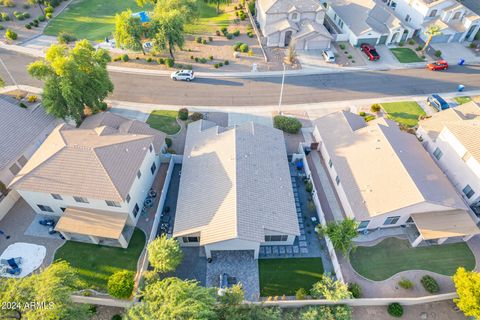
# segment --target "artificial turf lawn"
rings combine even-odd
[[[419,57],[412,49],[408,48],[392,48],[390,50],[401,63],[406,63],[423,62],[424,60]]]
[[[107,285],[109,276],[116,272],[124,269],[136,272],[138,259],[145,245],[145,234],[140,229],[135,229],[127,249],[78,242],[72,241],[68,241],[56,251],[54,260],[66,260],[78,272],[80,279],[86,283],[86,287],[105,292],[107,291]]]
[[[147,5],[143,8],[138,6],[135,0],[76,0],[69,5],[62,13],[50,21],[44,32],[46,34],[56,36],[59,32],[64,31],[73,34],[79,39],[86,39],[94,41],[102,40],[107,36],[111,36],[114,29],[114,18],[116,13],[130,9],[135,12],[151,9],[151,5]]]
[[[180,125],[178,124],[176,120],[178,113],[177,111],[167,110],[153,110],[147,119],[147,123],[153,128],[161,131],[169,135],[177,133],[180,129]]]
[[[411,101],[400,101],[402,102],[381,103],[382,108],[387,112],[390,118],[395,121],[401,124],[405,125],[409,127],[415,127],[418,123],[419,116],[425,115],[425,111],[419,106],[417,102]]]
[[[259,266],[260,292],[261,296],[281,296],[284,294],[288,296],[294,295],[298,289],[303,288],[308,292],[312,287],[314,283],[318,281],[324,272],[321,258],[290,258],[286,259],[258,259]]]
[[[401,240],[397,238],[388,238],[373,247],[361,246],[358,247],[350,253],[350,262],[352,266],[358,273],[366,278],[377,281],[385,280],[399,272],[409,270],[426,270],[449,276],[453,276],[458,267],[464,266],[467,270],[472,270],[475,266],[475,257],[465,242],[429,246],[412,248],[407,240]]]

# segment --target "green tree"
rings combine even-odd
[[[225,289],[222,294],[220,294],[218,298],[219,302],[220,302],[218,306],[217,313],[219,319],[231,319],[234,315],[238,313],[238,309],[240,305],[244,299],[244,292],[241,284],[237,284],[229,288]]]
[[[300,315],[299,319],[302,320],[351,320],[351,308],[347,306],[341,305],[336,306],[314,306],[308,307],[300,311]]]
[[[163,51],[167,50],[173,60],[175,55],[173,53],[176,47],[182,48],[185,42],[184,35],[183,33],[185,20],[180,11],[174,10],[167,12],[155,13],[152,24],[151,36],[153,40],[153,48],[157,51]]]
[[[117,47],[124,47],[131,50],[138,51],[142,51],[144,55],[145,53],[142,42],[142,37],[144,33],[144,29],[141,21],[139,17],[132,16],[132,11],[129,9],[120,13],[116,14],[115,19],[115,27],[114,36]]]
[[[89,107],[94,112],[106,109],[106,105],[103,101],[109,93],[113,92],[113,84],[110,79],[106,68],[108,63],[111,59],[107,51],[103,49],[95,50],[87,40],[83,40],[76,43],[74,49],[69,49],[64,45],[53,45],[47,50],[45,60],[39,60],[30,64],[27,68],[30,75],[45,82],[43,90],[42,99],[46,112],[58,118],[70,118],[79,123],[84,115],[85,107]]]
[[[165,13],[175,10],[179,11],[186,22],[190,23],[194,21],[198,18],[198,5],[197,0],[137,0],[137,4],[139,4],[139,6],[143,6],[148,3],[154,4],[154,15]]]
[[[214,288],[206,288],[199,285],[197,281],[188,280],[184,281],[177,278],[171,277],[147,285],[142,293],[142,298],[141,303],[135,305],[128,310],[127,318],[134,320],[153,319],[160,320],[183,319],[209,320],[216,318],[215,308],[216,301]]]
[[[321,234],[327,235],[330,239],[335,249],[339,250],[346,256],[351,248],[354,248],[353,239],[357,236],[357,232],[358,224],[355,220],[351,219],[345,219],[340,222],[334,222],[328,223],[326,227],[319,225],[317,227]]]
[[[134,286],[134,276],[135,276],[134,272],[127,270],[122,270],[116,272],[109,277],[108,282],[108,293],[112,296],[117,298],[126,299],[130,297],[132,293]]]
[[[311,290],[312,297],[319,299],[324,299],[336,301],[344,299],[348,299],[352,297],[351,293],[348,288],[348,285],[341,281],[333,279],[330,274],[324,274],[319,281],[314,284]]]
[[[433,37],[436,36],[441,35],[442,33],[439,26],[435,25],[431,25],[425,30],[425,34],[429,37],[428,38],[422,50],[423,51],[425,51],[429,45]]]
[[[232,1],[228,0],[208,0],[209,3],[214,3],[216,6],[216,13],[219,14],[220,12],[220,5],[223,4],[228,4]]]
[[[148,259],[155,271],[163,273],[168,272],[174,271],[181,262],[183,258],[183,253],[179,245],[178,241],[172,238],[168,239],[165,234],[155,239],[149,244],[147,248],[148,254]]]
[[[473,271],[467,271],[465,268],[461,267],[457,269],[457,270],[453,277],[452,277],[455,285],[458,296],[459,297],[453,300],[458,307],[467,316],[471,316],[476,318],[480,318],[480,273]]]
[[[72,302],[71,295],[74,291],[82,287],[83,283],[79,279],[74,269],[70,267],[68,263],[64,261],[54,263],[43,270],[39,273],[22,278],[4,278],[0,280],[0,301],[4,302],[8,301],[18,303],[22,306],[30,305],[31,302],[44,302],[47,304],[43,307],[32,308],[0,309],[0,318],[13,319],[68,319],[77,320],[90,319],[91,315],[89,311],[89,306],[85,304],[77,304]]]

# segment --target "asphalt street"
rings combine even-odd
[[[348,100],[407,95],[415,95],[456,91],[458,83],[466,86],[467,90],[480,90],[480,66],[452,66],[447,72],[434,72],[423,69],[410,69],[383,71],[367,71],[297,76],[287,76],[285,82],[283,104],[293,104]],[[192,83],[172,81],[168,76],[158,76],[130,74],[111,72],[111,77],[115,87],[115,91],[109,98],[115,100],[157,104],[207,106],[245,106],[274,105],[278,103],[280,91],[281,76],[254,78],[197,78]],[[0,50],[0,56],[18,84],[29,85],[41,87],[41,82],[33,79],[26,73],[26,67],[34,58],[16,53]],[[13,83],[4,69],[0,67],[0,74],[7,84]]]

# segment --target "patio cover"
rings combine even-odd
[[[89,209],[79,208],[67,208],[55,227],[56,231],[106,238],[113,239],[119,239],[127,220],[127,214],[123,213]]]
[[[472,219],[467,211],[461,210],[450,210],[448,211],[428,212],[412,214],[412,217],[418,230],[421,234],[424,240],[436,239],[461,236],[472,235],[480,233],[480,230]]]

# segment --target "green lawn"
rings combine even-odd
[[[471,271],[475,266],[475,257],[465,242],[424,247],[412,248],[407,240],[401,240],[397,238],[388,238],[373,247],[358,247],[350,253],[350,262],[353,268],[361,275],[369,279],[377,281],[385,280],[399,272],[407,270],[426,270],[449,276],[453,275],[458,267],[462,266]]]
[[[103,40],[107,35],[110,36],[114,29],[114,17],[116,13],[130,9],[134,12],[146,10],[151,7],[142,8],[136,5],[136,0],[76,0],[71,4],[58,16],[53,19],[45,29],[44,33],[48,35],[56,35],[61,31],[66,31],[71,33],[80,39],[86,39],[94,41]]]
[[[127,249],[83,243],[72,241],[67,241],[63,246],[59,248],[55,254],[54,260],[64,260],[70,263],[70,265],[76,269],[81,279],[86,282],[87,287],[106,292],[107,288],[108,277],[117,271],[125,269],[136,272],[139,256],[145,245],[145,235],[140,229],[135,229]]]
[[[271,296],[294,295],[298,289],[303,288],[309,291],[315,282],[317,282],[324,272],[321,258],[291,258],[287,259],[262,259],[258,260],[259,267],[260,287],[260,292],[261,296]]]
[[[178,124],[176,120],[178,113],[177,111],[165,110],[153,110],[146,121],[151,127],[161,131],[169,135],[177,133],[180,129],[180,125]]]
[[[205,1],[198,1],[199,19],[194,23],[185,25],[184,29],[186,34],[213,34],[216,30],[220,30],[224,26],[228,26],[232,21],[232,17],[231,13],[226,13],[222,11],[227,7],[221,4],[220,8],[221,14],[217,14],[216,9],[216,4],[212,3],[208,3]]]
[[[466,96],[462,96],[460,97],[455,97],[454,99],[459,105],[467,103],[473,100],[470,97]]]
[[[382,103],[381,106],[388,114],[391,119],[401,124],[405,125],[409,127],[413,127],[417,125],[419,116],[425,115],[424,110],[419,106],[417,102],[411,101],[402,101],[400,102]]]
[[[391,51],[399,61],[399,62],[404,63],[409,63],[420,62],[425,61],[419,57],[418,56],[412,49],[408,48],[392,48]]]

